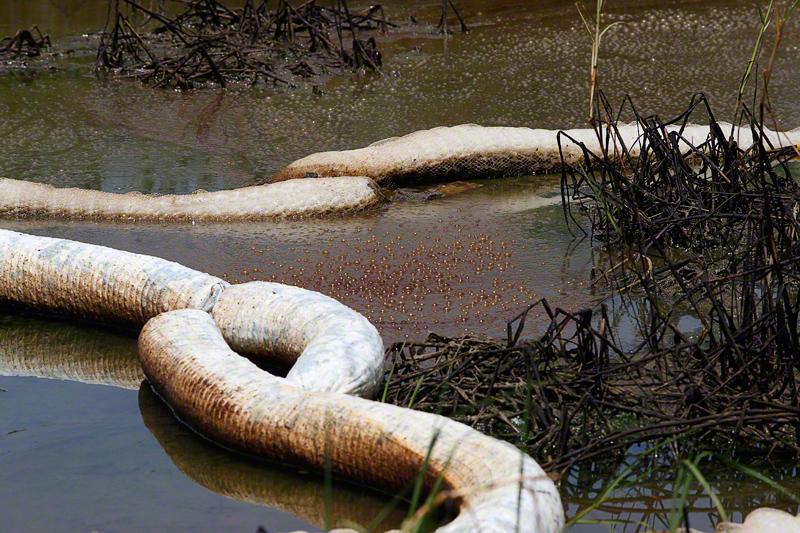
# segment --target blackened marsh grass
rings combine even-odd
[[[642,116],[626,101],[642,133],[635,153],[620,140],[618,116],[600,95],[606,118],[595,125],[604,150],[594,154],[583,145],[583,164],[563,166],[562,187],[565,213],[570,226],[586,233],[608,258],[597,279],[623,308],[636,309],[637,341],[624,343],[608,304],[576,312],[551,308],[545,300],[535,303],[546,315],[545,333],[532,339],[522,335],[527,311],[510,323],[505,341],[474,337],[448,338],[432,335],[424,342],[395,344],[389,351],[393,361],[385,401],[444,414],[522,446],[552,470],[563,471],[580,462],[626,454],[632,446],[675,438],[671,451],[686,455],[711,446],[734,453],[797,456],[800,452],[800,432],[797,384],[800,361],[798,207],[800,191],[789,162],[796,154],[793,148],[774,148],[762,133],[762,122],[743,108],[742,117],[756,141],[744,150],[731,136],[732,126],[717,122],[705,97],[697,95],[684,113],[668,121]],[[709,137],[696,145],[682,135],[683,126],[704,121],[711,125]],[[688,332],[681,320],[690,315],[697,326]]]

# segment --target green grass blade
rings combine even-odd
[[[688,460],[684,460],[683,463],[702,486],[706,493],[708,495],[716,509],[720,517],[724,521],[726,522],[730,519],[717,495],[700,471],[696,463]]]

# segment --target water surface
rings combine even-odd
[[[106,22],[105,0],[5,0],[0,7],[0,35],[37,23],[66,52],[49,72],[31,66],[0,77],[0,176],[117,192],[182,193],[257,184],[290,161],[316,151],[351,148],[423,128],[464,123],[559,128],[585,125],[590,44],[570,1],[464,0],[457,2],[473,31],[444,42],[431,31],[439,1],[386,2],[387,14],[398,21],[413,14],[424,24],[384,42],[385,75],[347,76],[313,88],[177,92],[151,90],[131,81],[99,80],[92,74],[94,35]],[[140,381],[133,336],[56,322],[6,316],[0,322],[0,503],[4,525],[13,531],[254,530],[284,531],[325,527],[325,516],[361,522],[392,502],[390,497],[341,484],[331,500],[319,478],[290,469],[255,463],[213,447],[178,424]],[[235,282],[260,278],[295,283],[333,295],[371,318],[388,342],[438,333],[504,335],[504,321],[539,296],[574,310],[603,298],[587,286],[592,259],[589,243],[574,240],[553,200],[558,177],[536,176],[477,183],[482,186],[454,196],[431,199],[422,191],[401,191],[401,199],[373,212],[343,219],[229,224],[121,224],[55,221],[0,221],[0,227],[94,243],[168,258]],[[731,116],[736,91],[758,27],[757,1],[616,1],[608,19],[625,23],[607,33],[600,62],[601,81],[614,101],[629,93],[643,112],[670,115],[681,111],[693,92],[705,91],[722,118]],[[783,125],[800,126],[800,40],[796,21],[788,30],[772,81],[772,98]],[[655,528],[669,505],[668,480],[654,479],[650,484],[619,492],[591,518],[648,521]],[[728,508],[746,512],[764,503],[791,508],[771,490],[728,472],[714,478]],[[585,470],[561,487],[569,513],[575,513],[613,472]],[[697,496],[691,525],[707,530],[716,518],[706,497]],[[607,531],[608,525],[575,526],[576,531]],[[794,470],[778,468],[775,476],[794,479]],[[637,524],[616,530],[646,530]],[[404,512],[390,515],[396,526]]]

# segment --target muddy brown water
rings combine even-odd
[[[423,128],[464,123],[565,128],[585,125],[589,42],[570,1],[458,1],[472,31],[444,42],[430,32],[439,2],[384,2],[388,15],[399,20],[413,14],[424,24],[384,42],[385,74],[329,80],[316,95],[309,84],[292,91],[263,88],[189,92],[153,91],[132,82],[97,80],[92,73],[94,37],[106,19],[106,2],[99,0],[6,0],[0,4],[0,36],[36,23],[68,52],[54,62],[58,70],[41,70],[35,61],[0,78],[0,176],[118,192],[174,193],[231,188],[260,182],[286,163],[315,151],[351,148]],[[209,445],[175,422],[146,388],[138,389],[132,337],[85,326],[4,315],[0,329],[0,529],[13,531],[254,530],[260,525],[273,532],[325,527],[325,516],[362,523],[391,502],[391,497],[337,483],[331,499],[319,477],[284,467],[254,463]],[[0,227],[84,241],[160,256],[236,281],[273,279],[327,292],[372,318],[387,342],[424,337],[426,333],[504,335],[505,320],[537,297],[574,309],[601,299],[587,285],[592,258],[588,243],[576,241],[565,228],[559,205],[553,205],[558,177],[538,176],[475,182],[481,186],[455,195],[431,198],[427,190],[400,190],[394,203],[372,212],[342,219],[208,225],[79,223],[59,221],[0,221]],[[629,93],[644,112],[679,113],[693,92],[704,90],[723,119],[731,114],[734,96],[757,29],[756,1],[612,1],[608,20],[624,22],[608,33],[601,57],[601,79],[613,98]],[[657,528],[670,505],[661,479],[617,493],[613,500],[590,518],[626,520],[630,525],[581,524],[574,531],[642,530],[639,520]],[[772,81],[772,96],[783,125],[800,126],[800,39],[796,22],[789,30]],[[717,478],[726,507],[745,512],[762,504],[790,505],[768,488],[722,472]],[[562,491],[569,514],[586,504],[612,474],[599,470],[565,483]],[[707,498],[697,494],[691,525],[709,530],[715,517]],[[388,521],[398,525],[403,509],[390,513]],[[792,469],[780,471],[783,478],[794,478]]]

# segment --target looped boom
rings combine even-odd
[[[533,459],[514,447],[447,418],[375,402],[348,394],[370,395],[377,389],[383,373],[383,344],[376,330],[364,317],[336,301],[312,291],[271,283],[252,283],[230,286],[225,281],[162,259],[75,242],[0,230],[0,300],[48,311],[137,325],[147,322],[139,337],[139,359],[150,383],[182,421],[214,441],[253,455],[321,467],[329,464],[336,473],[387,488],[404,489],[420,478],[428,489],[442,488],[461,507],[457,518],[438,530],[447,533],[467,531],[545,533],[559,531],[565,519],[556,487]],[[286,378],[275,377],[232,350],[231,346],[255,358],[268,358],[295,364]]]

